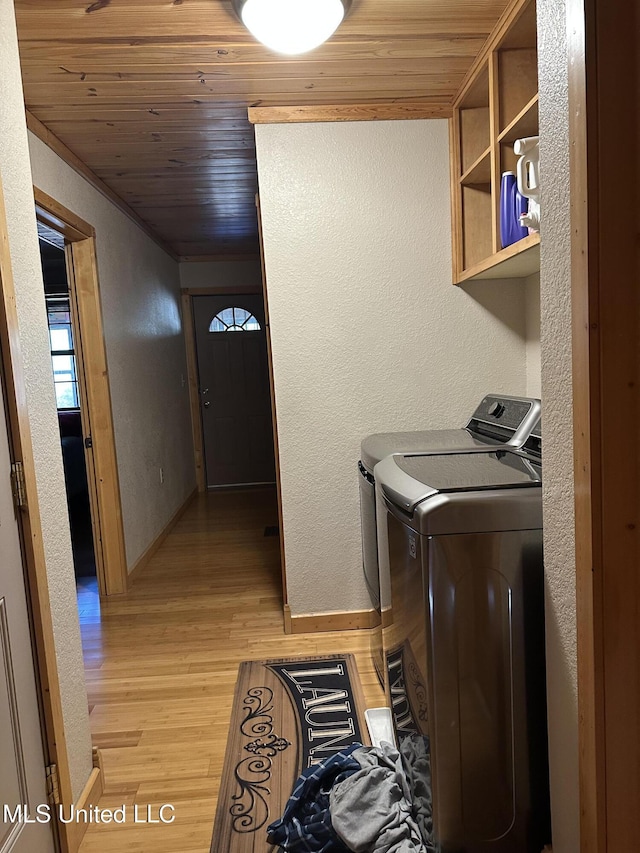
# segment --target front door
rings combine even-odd
[[[207,487],[275,482],[275,469],[265,323],[262,297],[258,294],[237,295],[193,296],[193,304],[206,479]]]
[[[46,809],[41,810],[42,823],[37,822],[37,806],[47,804],[45,764],[32,643],[19,530],[13,503],[10,475],[11,466],[2,383],[0,383],[0,688],[0,807],[3,811],[3,820],[0,826],[0,853],[53,853],[55,848],[51,824],[46,822]]]

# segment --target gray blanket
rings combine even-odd
[[[397,750],[384,742],[381,748],[363,747],[353,752],[352,757],[361,765],[361,769],[344,781],[334,786],[330,794],[330,810],[334,830],[349,849],[355,853],[427,853],[427,848],[412,812],[411,797],[401,758]]]

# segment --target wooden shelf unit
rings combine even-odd
[[[491,150],[489,146],[466,171],[459,179],[461,185],[465,186],[482,185],[489,184],[491,179]]]
[[[515,139],[538,134],[538,101],[536,7],[535,0],[512,0],[466,78],[455,100],[451,122],[451,163],[453,252],[453,284],[480,278],[525,277],[539,269],[539,234],[533,234],[503,249],[500,240],[500,185],[502,171],[515,171],[517,159],[512,149]]]

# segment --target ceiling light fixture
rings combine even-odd
[[[233,0],[233,6],[239,18],[258,41],[278,53],[293,55],[307,52],[325,42],[335,31],[349,10],[352,0]]]

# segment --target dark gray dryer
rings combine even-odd
[[[388,696],[398,740],[412,788],[416,813],[421,819],[426,841],[443,853],[538,853],[549,840],[548,772],[547,760],[542,541],[541,465],[539,430],[535,430],[524,451],[497,450],[471,454],[394,455],[375,466],[379,515],[388,530],[390,605],[385,618],[384,639]]]
[[[381,595],[379,553],[386,554],[386,531],[382,529],[383,545],[379,550],[377,538],[374,466],[387,456],[394,453],[421,452],[438,452],[453,450],[473,452],[500,445],[519,447],[524,444],[540,416],[540,403],[539,399],[493,394],[483,397],[464,427],[453,429],[373,434],[361,442],[361,459],[358,464],[359,472],[363,571],[373,608],[378,615],[377,626],[372,632],[371,647],[372,658],[379,677],[383,681],[383,662],[381,620]],[[387,568],[383,566],[382,579],[388,576]]]

